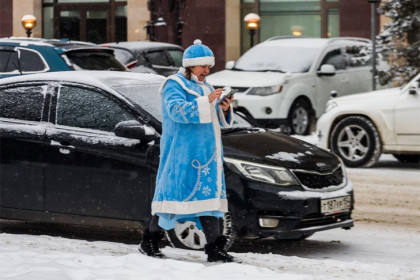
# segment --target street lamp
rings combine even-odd
[[[26,31],[27,37],[29,38],[31,34],[33,29],[34,29],[36,25],[36,21],[37,21],[35,16],[31,15],[24,15],[21,20],[22,25]]]
[[[257,14],[253,13],[249,13],[244,17],[244,21],[246,24],[246,28],[249,30],[250,34],[250,44],[251,48],[253,47],[254,43],[254,37],[255,33],[259,26],[260,18]]]
[[[372,90],[376,90],[376,9],[375,5],[381,1],[379,0],[367,0],[371,5],[371,29],[372,49]]]
[[[156,33],[156,27],[162,26],[166,26],[167,25],[163,17],[158,17],[157,20],[152,21],[148,21],[146,25],[145,24],[146,31],[149,37],[149,40],[152,41],[156,41],[157,38]]]

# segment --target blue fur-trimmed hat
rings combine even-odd
[[[210,48],[205,45],[203,45],[201,40],[197,39],[193,42],[195,43],[189,47],[184,51],[182,63],[183,67],[195,66],[200,65],[210,65],[211,67],[215,65],[215,58],[213,53]]]

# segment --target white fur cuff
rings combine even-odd
[[[207,96],[201,96],[196,98],[198,106],[199,113],[200,123],[210,123],[212,122],[210,105],[209,100]]]

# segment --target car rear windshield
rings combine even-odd
[[[242,56],[237,61],[234,69],[246,71],[265,71],[286,72],[299,73],[308,72],[315,59],[318,52],[319,52],[319,48],[315,48],[310,46],[290,46],[266,45],[262,44],[254,47],[249,50]]]
[[[162,122],[161,100],[161,96],[159,92],[160,86],[161,88],[161,83],[137,84],[133,81],[124,80],[125,85],[116,85],[112,86],[114,89],[124,95],[137,104],[158,120]]]
[[[96,51],[82,51],[71,51],[63,55],[68,58],[74,69],[75,70],[105,70],[122,71],[126,71],[125,66],[120,63],[112,54],[106,52]]]

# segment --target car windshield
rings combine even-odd
[[[161,87],[161,83],[140,84],[139,85],[132,81],[131,80],[129,84],[125,85],[112,86],[115,90],[119,92],[137,104],[149,113],[154,117],[161,122],[162,121],[161,100],[161,96],[159,92],[159,88]]]
[[[107,52],[89,51],[73,51],[65,54],[64,56],[68,58],[68,59],[73,66],[75,70],[103,70],[124,71],[128,70],[123,65],[111,54]]]
[[[161,96],[159,92],[161,85],[160,83],[144,84],[137,84],[131,80],[128,85],[122,85],[112,86],[112,88],[124,95],[141,107],[149,113],[158,120],[162,122],[161,100]],[[249,128],[253,126],[242,116],[235,112],[234,118],[234,122],[232,127],[236,127]]]
[[[261,44],[252,48],[239,58],[235,65],[234,69],[246,71],[265,71],[288,72],[299,73],[308,72],[316,57],[319,48],[316,47],[299,45],[295,46],[290,45],[285,46],[270,44]]]

